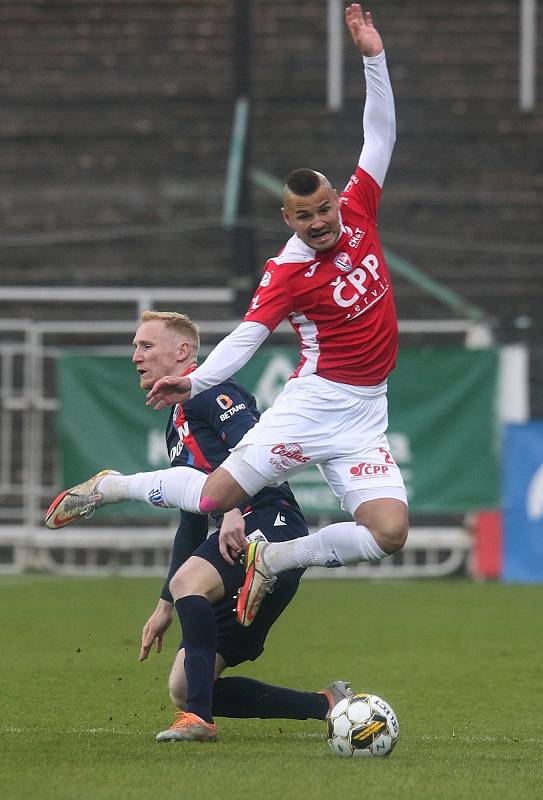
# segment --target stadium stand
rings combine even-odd
[[[224,177],[232,114],[233,3],[223,0],[178,2],[174,0],[41,3],[35,0],[2,3],[0,37],[2,51],[1,86],[3,113],[0,123],[3,225],[0,245],[4,254],[0,285],[213,285],[232,275],[229,240],[220,226]],[[392,0],[373,9],[386,38],[398,112],[398,141],[382,205],[381,223],[387,245],[497,318],[502,339],[528,339],[532,346],[533,415],[543,415],[543,354],[540,346],[543,284],[539,274],[543,245],[540,170],[541,99],[534,114],[518,111],[518,4],[512,0],[479,0],[456,4],[454,14],[445,0],[423,0],[415,4]],[[252,2],[253,163],[279,177],[310,158],[340,185],[349,174],[359,145],[360,113],[356,55],[346,48],[346,104],[338,115],[325,112],[326,2]],[[257,189],[253,193],[253,222],[257,230],[258,264],[281,244],[284,234],[275,199]],[[400,279],[396,290],[401,318],[432,317],[446,312]],[[543,58],[543,33],[539,25],[539,67]]]

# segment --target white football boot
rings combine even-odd
[[[74,522],[82,518],[89,518],[98,506],[106,504],[97,487],[101,479],[107,475],[117,475],[122,474],[114,470],[107,469],[99,472],[80,484],[62,492],[53,500],[45,516],[45,526],[51,529],[58,529]]]

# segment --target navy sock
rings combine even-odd
[[[263,683],[249,678],[239,677],[217,678],[214,685],[213,694],[212,711],[214,715],[235,718],[253,718],[315,719],[324,720],[329,709],[327,697],[317,692],[304,692]]]
[[[175,605],[182,628],[185,657],[184,665],[187,687],[186,710],[196,714],[207,722],[214,722],[211,709],[217,644],[217,629],[215,617],[211,604],[204,596],[191,595],[176,600]]]

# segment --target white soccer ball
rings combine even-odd
[[[341,757],[381,757],[389,755],[396,744],[399,734],[399,727],[396,715],[387,702],[375,695],[364,693],[358,693],[349,698],[344,698],[334,706],[327,721],[327,740],[332,750]]]

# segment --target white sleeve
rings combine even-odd
[[[363,121],[364,143],[358,164],[363,169],[372,176],[379,186],[382,187],[390,161],[396,137],[396,126],[394,100],[386,62],[385,52],[383,50],[379,55],[372,57],[363,57],[366,85],[366,99],[364,108]]]
[[[239,369],[246,364],[259,347],[270,334],[270,330],[260,322],[243,322],[239,324],[236,329],[222,340],[210,353],[202,364],[188,376],[191,381],[191,398],[205,390],[229,378]]]

